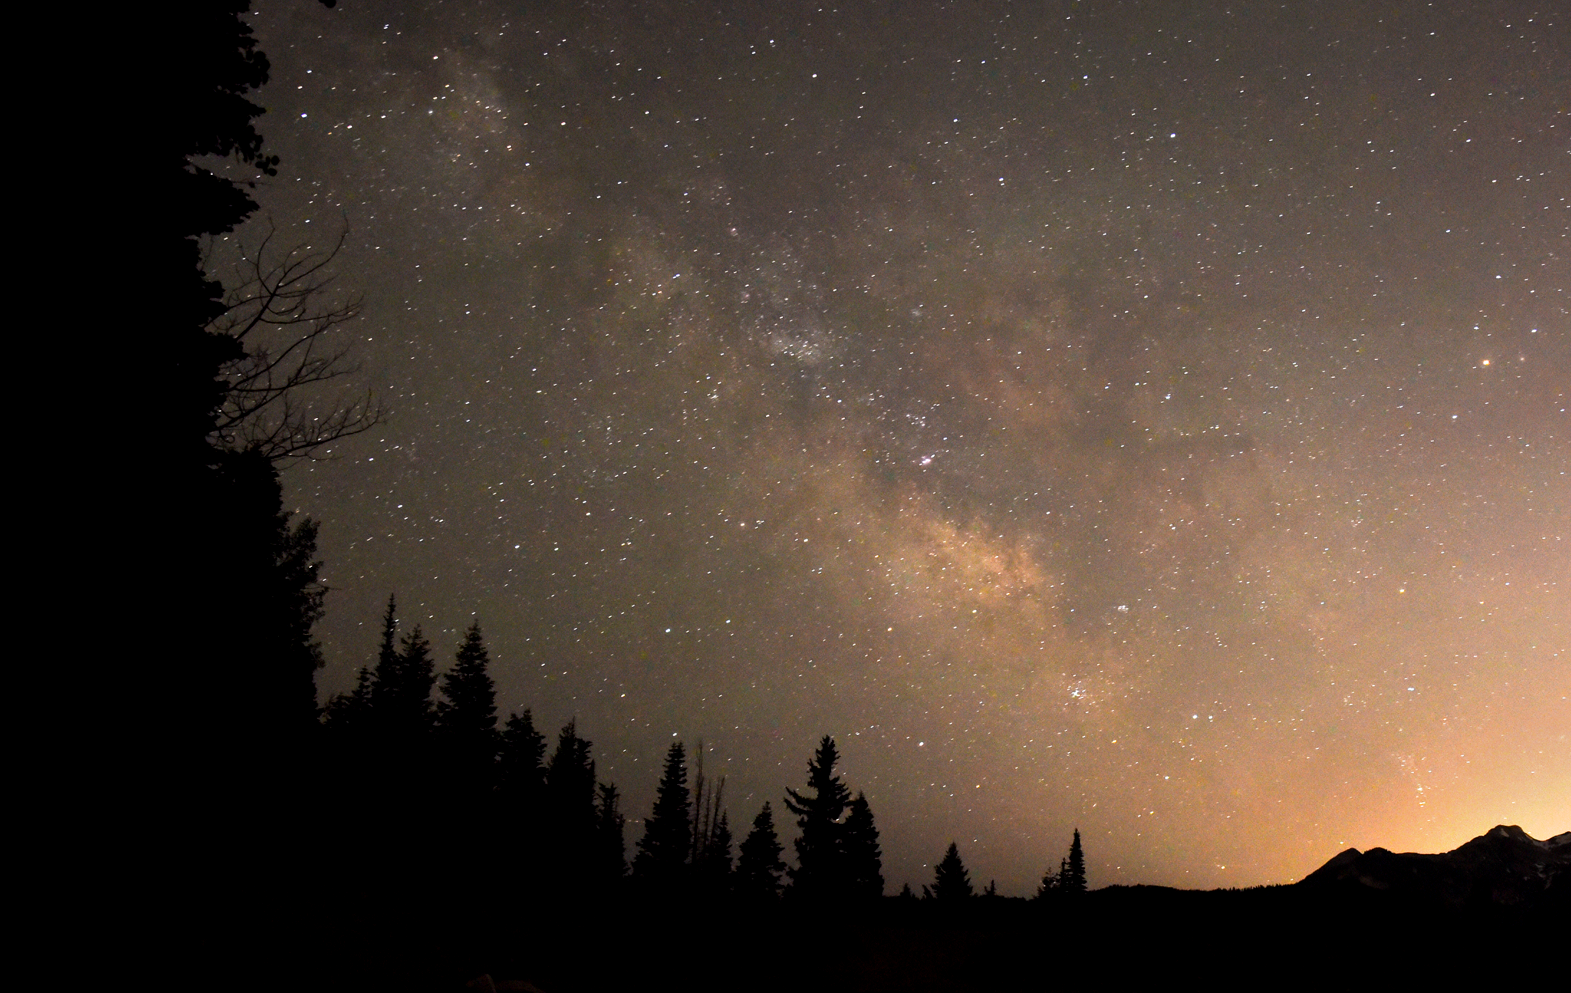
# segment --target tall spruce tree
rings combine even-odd
[[[734,881],[734,890],[738,897],[751,901],[772,901],[779,896],[782,880],[786,867],[781,858],[783,848],[777,836],[770,804],[766,802],[753,822],[751,830],[740,846]]]
[[[547,876],[559,888],[577,889],[593,878],[595,861],[596,787],[595,764],[591,754],[592,742],[577,735],[575,719],[561,729],[556,747],[545,770],[545,792],[547,811]]]
[[[440,677],[441,698],[436,704],[435,713],[437,725],[450,747],[459,751],[467,761],[482,761],[489,768],[497,749],[495,689],[488,671],[489,659],[478,621],[474,621],[456,652],[453,666]]]
[[[541,817],[544,797],[546,739],[534,726],[531,710],[526,709],[523,713],[510,715],[502,733],[499,753],[497,791],[504,819],[514,820],[526,817],[534,821]]]
[[[442,698],[436,702],[435,715],[441,764],[449,785],[449,805],[472,807],[478,805],[492,788],[499,745],[494,685],[488,671],[488,656],[477,620],[471,626],[457,649],[453,666],[439,677]]]
[[[691,844],[690,795],[684,745],[675,741],[669,748],[651,816],[646,820],[644,836],[639,840],[633,866],[634,877],[643,883],[659,889],[678,890],[685,879]]]
[[[1060,885],[1063,892],[1070,895],[1085,894],[1087,887],[1086,871],[1080,833],[1076,827],[1067,860],[1063,872]]]
[[[625,842],[625,817],[620,809],[620,797],[615,784],[599,784],[597,791],[595,838],[595,859],[593,872],[597,882],[603,885],[614,884],[622,880],[626,873]]]
[[[969,876],[959,854],[957,844],[952,842],[943,858],[935,868],[935,877],[931,892],[932,897],[943,902],[961,901],[972,897],[974,893]]]
[[[790,871],[793,882],[792,893],[795,897],[818,900],[839,897],[846,891],[848,883],[844,854],[842,819],[850,800],[849,790],[834,771],[839,754],[832,737],[825,735],[808,767],[808,791],[800,793],[788,788],[785,800],[787,808],[796,815],[801,833],[795,842],[798,867]]]
[[[535,728],[530,709],[510,715],[502,732],[497,767],[497,780],[494,795],[496,812],[492,842],[500,860],[502,877],[512,886],[531,882],[536,878],[546,830],[544,760],[547,746],[545,737]]]
[[[385,645],[372,686],[372,713],[388,747],[398,753],[424,749],[427,732],[431,729],[433,712],[431,695],[435,684],[435,666],[429,641],[424,638],[420,625],[416,625],[408,634],[399,639],[398,650],[389,658]]]
[[[843,830],[844,859],[849,895],[855,898],[876,899],[883,896],[884,880],[881,871],[881,854],[878,831],[864,793],[860,793],[850,802]]]

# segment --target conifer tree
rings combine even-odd
[[[733,855],[732,850],[733,839],[726,811],[721,811],[719,817],[712,820],[706,832],[707,836],[698,861],[694,866],[694,874],[700,889],[711,896],[725,895],[729,890],[731,885]]]
[[[849,805],[843,832],[844,857],[849,895],[859,898],[878,898],[883,896],[884,880],[881,873],[881,855],[878,832],[864,793],[859,792]]]
[[[502,733],[499,755],[497,792],[505,810],[517,815],[527,812],[531,817],[538,817],[543,802],[546,742],[544,736],[535,729],[530,709],[526,709],[523,714],[511,714]]]
[[[936,866],[934,882],[931,892],[934,899],[949,902],[971,898],[974,893],[969,877],[958,852],[957,844],[952,842],[940,863]]]
[[[370,713],[385,747],[404,752],[416,748],[431,724],[431,693],[435,683],[434,663],[429,644],[418,625],[407,635],[400,639],[397,633],[396,600],[390,595],[383,621],[383,632],[376,665],[370,681]]]
[[[616,883],[626,875],[625,843],[625,817],[620,810],[618,790],[614,784],[600,784],[597,789],[595,840],[595,875],[600,883]]]
[[[808,793],[787,789],[786,807],[796,815],[801,833],[795,842],[798,867],[791,871],[794,895],[802,898],[823,899],[838,896],[847,888],[841,820],[850,800],[849,790],[834,771],[839,756],[833,739],[825,734],[808,768]]]
[[[497,733],[494,684],[488,672],[488,656],[477,620],[468,630],[456,653],[453,666],[439,677],[442,697],[435,705],[435,719],[439,737],[441,757],[452,795],[447,803],[467,806],[477,803],[491,789],[500,739]]]
[[[369,718],[371,705],[372,669],[362,665],[358,670],[354,689],[348,693],[334,694],[324,709],[325,722],[332,728],[347,733],[363,731]]]
[[[393,740],[393,747],[400,749],[416,749],[431,727],[432,709],[431,694],[435,684],[435,667],[430,644],[424,637],[420,626],[416,625],[409,634],[399,639],[399,647],[390,667],[380,663],[372,691],[372,709],[380,726]]]
[[[1086,871],[1080,835],[1077,827],[1074,832],[1072,844],[1064,869],[1060,885],[1064,892],[1073,895],[1085,894],[1087,886]]]
[[[373,708],[378,696],[377,689],[382,682],[396,683],[398,679],[397,621],[396,616],[396,594],[390,594],[383,620],[382,634],[376,662],[370,682],[370,690]]]
[[[1067,866],[1067,859],[1061,861],[1058,871],[1049,870],[1045,873],[1035,896],[1037,900],[1045,900],[1052,899],[1059,891],[1060,884]]]
[[[781,857],[783,850],[776,832],[770,805],[767,801],[753,822],[751,830],[740,846],[734,882],[736,895],[747,900],[771,901],[779,897],[781,878],[786,869]]]
[[[489,659],[478,622],[474,621],[456,652],[454,665],[439,678],[442,697],[435,706],[436,723],[448,740],[463,751],[489,757],[494,755],[496,746],[496,712],[494,683],[488,672]]]
[[[497,814],[494,843],[502,862],[504,878],[518,883],[533,877],[546,831],[544,760],[546,749],[546,739],[534,726],[531,711],[526,709],[523,714],[511,714],[501,735],[495,793]]]
[[[595,846],[595,827],[597,818],[595,765],[591,752],[591,742],[578,736],[575,721],[570,721],[560,732],[557,746],[545,770],[545,795],[548,814],[546,821],[549,867],[556,883],[570,885],[581,883],[585,874],[592,874]]]
[[[674,742],[669,749],[651,816],[646,820],[644,834],[638,843],[632,871],[639,880],[658,887],[675,888],[681,884],[690,853],[690,796],[684,746],[681,742]]]

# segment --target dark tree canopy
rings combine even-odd
[[[684,745],[675,741],[669,749],[652,812],[645,824],[645,833],[638,843],[633,866],[634,875],[642,881],[673,886],[682,878],[689,858],[691,845],[690,822],[690,795]]]
[[[457,651],[453,666],[440,677],[442,699],[436,703],[436,721],[443,734],[462,748],[488,752],[493,751],[497,720],[494,684],[488,672],[489,659],[477,620],[471,625]]]
[[[840,895],[846,888],[847,880],[842,833],[842,818],[850,801],[849,789],[834,771],[838,760],[838,752],[832,737],[825,735],[808,767],[808,790],[804,792],[788,789],[785,801],[787,808],[796,815],[801,833],[795,843],[799,866],[792,871],[793,895],[805,898],[821,899]]]
[[[515,886],[533,879],[544,847],[548,820],[545,802],[545,770],[546,738],[535,728],[531,712],[526,709],[523,713],[510,715],[502,732],[497,765],[495,793],[494,843],[500,856],[500,870],[504,879]]]
[[[488,672],[489,660],[477,620],[471,625],[456,652],[453,665],[440,676],[441,699],[435,704],[435,723],[441,760],[447,768],[445,788],[449,795],[444,802],[450,806],[475,807],[482,803],[494,784],[500,737],[497,731],[494,684]]]
[[[952,842],[944,857],[936,867],[934,881],[931,892],[932,896],[939,901],[950,902],[971,898],[974,894],[969,875],[959,855],[957,844]]]
[[[592,742],[577,735],[576,721],[571,721],[561,729],[556,747],[545,770],[545,788],[547,801],[559,840],[586,837],[591,833],[595,818],[595,800],[596,788],[595,765],[591,752]]]
[[[777,835],[770,804],[766,802],[753,822],[751,830],[740,846],[735,876],[735,891],[739,897],[750,900],[774,900],[779,894],[786,866],[781,857],[783,850]]]
[[[1081,842],[1080,833],[1077,828],[1074,832],[1072,843],[1060,883],[1060,888],[1063,892],[1071,894],[1083,894],[1087,888],[1087,882],[1084,858]]]
[[[378,728],[394,748],[410,748],[423,739],[432,726],[432,693],[435,683],[435,665],[429,642],[418,625],[400,639],[396,650],[391,649],[391,637],[396,631],[396,622],[393,617],[394,603],[390,597],[388,612],[384,621],[384,639],[372,688],[372,712]]]
[[[865,899],[875,899],[883,895],[884,885],[878,832],[864,793],[860,793],[850,802],[843,830],[844,860],[849,895]]]
[[[534,726],[531,710],[526,709],[523,713],[510,715],[502,733],[498,767],[498,793],[504,809],[504,816],[515,819],[524,817],[539,818],[544,796],[546,739]]]
[[[594,845],[595,849],[593,874],[601,884],[619,882],[626,875],[625,841],[625,817],[621,811],[619,794],[615,784],[600,784],[597,788],[596,821]]]
[[[733,838],[727,813],[722,810],[718,817],[713,819],[705,832],[706,840],[693,867],[696,882],[704,892],[714,895],[723,895],[730,889],[733,855]]]

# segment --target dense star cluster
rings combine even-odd
[[[347,224],[336,284],[363,296],[353,355],[391,413],[378,428],[284,473],[292,505],[318,519],[328,586],[323,693],[347,689],[374,654],[389,593],[449,658],[475,617],[484,625],[502,712],[530,707],[545,728],[575,719],[640,832],[672,740],[705,741],[737,826],[803,782],[804,760],[826,733],[877,816],[889,889],[923,881],[953,839],[978,885],[1029,895],[1079,827],[1089,884],[1245,885],[1298,878],[1347,846],[1443,851],[1499,822],[1548,838],[1571,821],[1571,31],[1555,4],[898,3],[490,2],[384,4],[261,0],[249,18],[274,67],[260,126],[280,172],[258,186],[259,218],[211,247],[217,275],[261,243],[330,245]]]

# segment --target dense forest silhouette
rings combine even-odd
[[[806,759],[803,780],[732,821],[723,778],[705,774],[703,744],[672,743],[639,838],[630,838],[620,787],[598,777],[589,728],[540,729],[530,709],[501,716],[478,622],[453,646],[433,646],[419,625],[404,629],[389,598],[376,652],[349,692],[319,702],[314,677],[323,660],[312,630],[325,608],[314,522],[284,511],[280,464],[376,422],[375,405],[349,404],[324,418],[297,418],[291,391],[339,375],[342,352],[316,348],[353,306],[322,302],[324,255],[288,253],[271,265],[259,250],[248,281],[226,287],[203,268],[200,239],[232,231],[257,209],[247,184],[193,164],[206,156],[226,157],[264,177],[276,170],[256,126],[269,65],[242,17],[246,2],[179,3],[189,56],[166,87],[169,140],[149,155],[161,172],[154,192],[171,205],[145,239],[152,308],[166,326],[147,346],[147,434],[156,440],[150,467],[170,525],[159,548],[166,576],[177,576],[183,643],[166,652],[163,695],[121,723],[128,749],[105,756],[120,783],[114,797],[149,815],[128,828],[120,857],[141,859],[118,880],[168,921],[147,923],[151,954],[206,988],[458,989],[524,977],[548,991],[623,987],[921,989],[1013,987],[1166,970],[1179,961],[1206,965],[1290,959],[1353,934],[1410,940],[1455,925],[1515,936],[1524,918],[1498,914],[1458,918],[1442,903],[1407,900],[1397,883],[1348,897],[1336,875],[1309,887],[1203,894],[1138,887],[1089,890],[1080,831],[1030,900],[978,889],[953,841],[920,889],[888,897],[875,811],[839,774],[837,743],[826,734]],[[283,347],[251,334],[262,323],[285,334]],[[1564,884],[1550,900],[1520,905],[1564,910]],[[1469,897],[1468,912],[1498,904]]]

